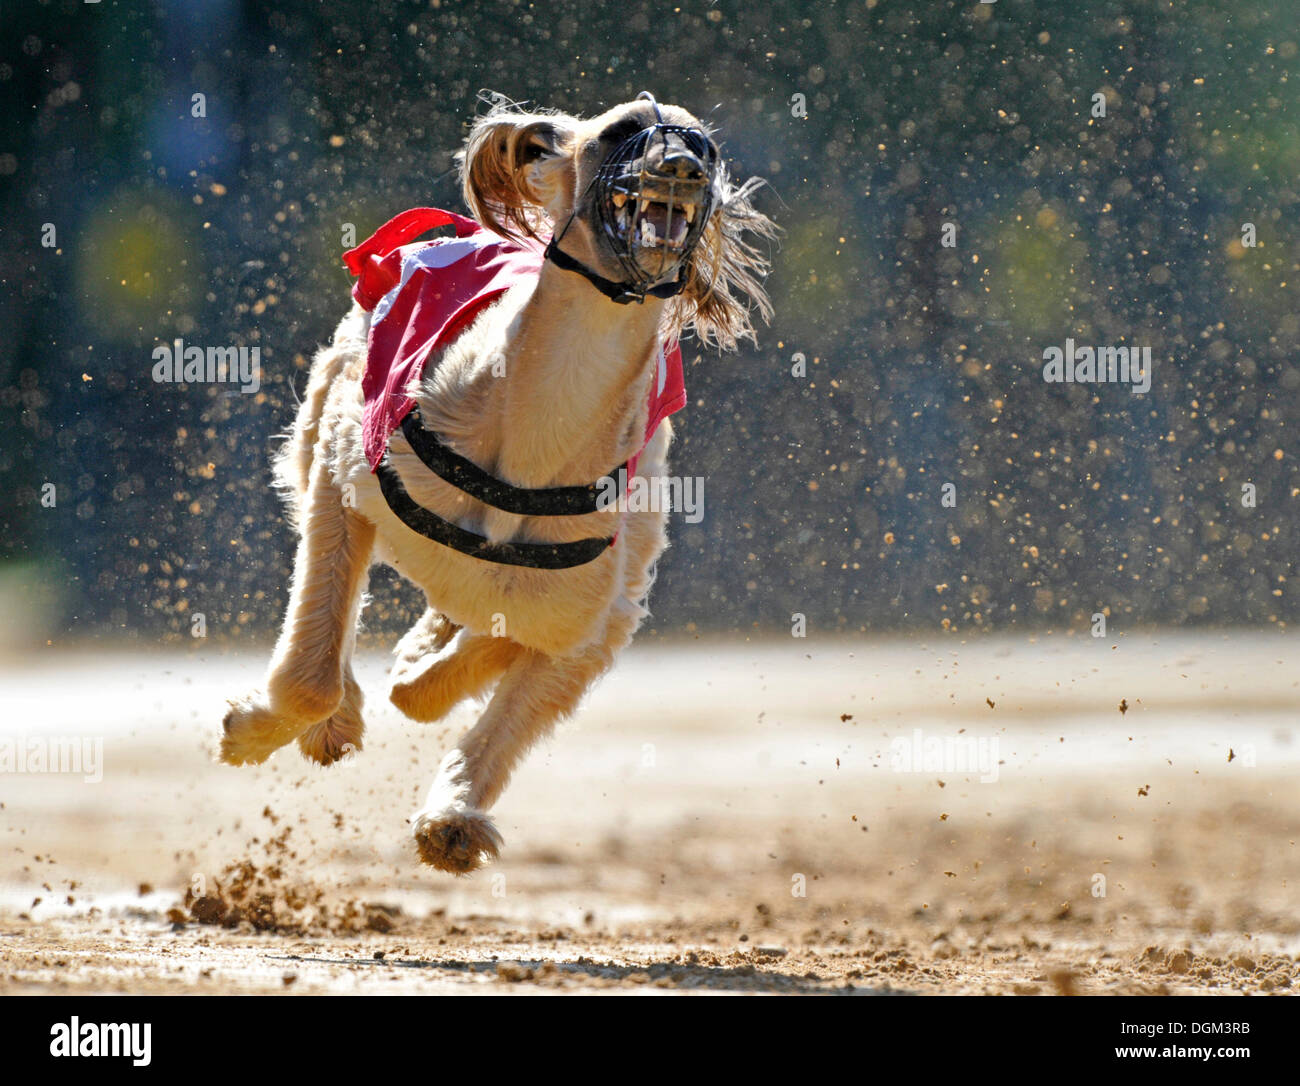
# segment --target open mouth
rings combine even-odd
[[[611,195],[615,226],[621,240],[632,238],[638,247],[676,252],[682,251],[691,228],[699,212],[699,203],[694,200],[687,201],[678,197],[660,198],[643,191],[639,197],[617,191]]]

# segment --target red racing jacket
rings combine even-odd
[[[455,339],[484,307],[515,284],[540,275],[544,257],[544,243],[516,241],[494,233],[469,218],[435,208],[414,208],[394,217],[360,245],[346,252],[342,258],[356,280],[351,294],[372,315],[363,383],[364,406],[363,429],[365,451],[372,473],[384,455],[390,437],[416,403],[408,391],[421,376],[430,355]],[[662,420],[686,405],[681,351],[677,342],[659,346],[656,378],[651,387],[648,419],[642,447],[629,461],[629,473]],[[452,224],[456,235],[420,242],[414,240],[432,228]]]

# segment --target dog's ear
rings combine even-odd
[[[575,121],[564,114],[526,111],[511,103],[500,104],[475,121],[463,148],[457,155],[465,201],[476,219],[487,228],[506,236],[535,237],[543,224],[542,214],[555,194],[555,170],[564,164]]]
[[[741,185],[733,185],[724,166],[720,165],[714,186],[715,208],[685,271],[685,287],[666,313],[670,330],[677,336],[692,326],[700,341],[732,351],[741,339],[755,340],[751,315],[754,310],[767,322],[773,311],[762,282],[770,268],[769,258],[754,244],[776,239],[781,229],[753,205],[752,198],[765,182],[754,178]]]

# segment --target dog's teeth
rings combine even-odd
[[[640,223],[641,228],[642,240],[643,244],[653,244],[656,240],[656,231],[653,223],[647,219],[642,219]]]
[[[685,204],[684,209],[686,220],[689,225],[694,223],[696,212],[696,204]]]
[[[628,196],[624,193],[615,193],[612,198],[612,202],[615,207],[619,209],[623,208],[627,202]]]
[[[651,201],[647,199],[642,199],[640,202],[640,211],[643,215],[647,211],[650,205]]]

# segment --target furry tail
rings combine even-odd
[[[297,522],[299,500],[307,488],[328,393],[347,362],[354,358],[358,349],[364,352],[366,339],[365,314],[357,307],[342,323],[336,333],[332,344],[319,350],[312,363],[307,387],[294,421],[272,461],[273,485],[288,506],[291,519]]]

